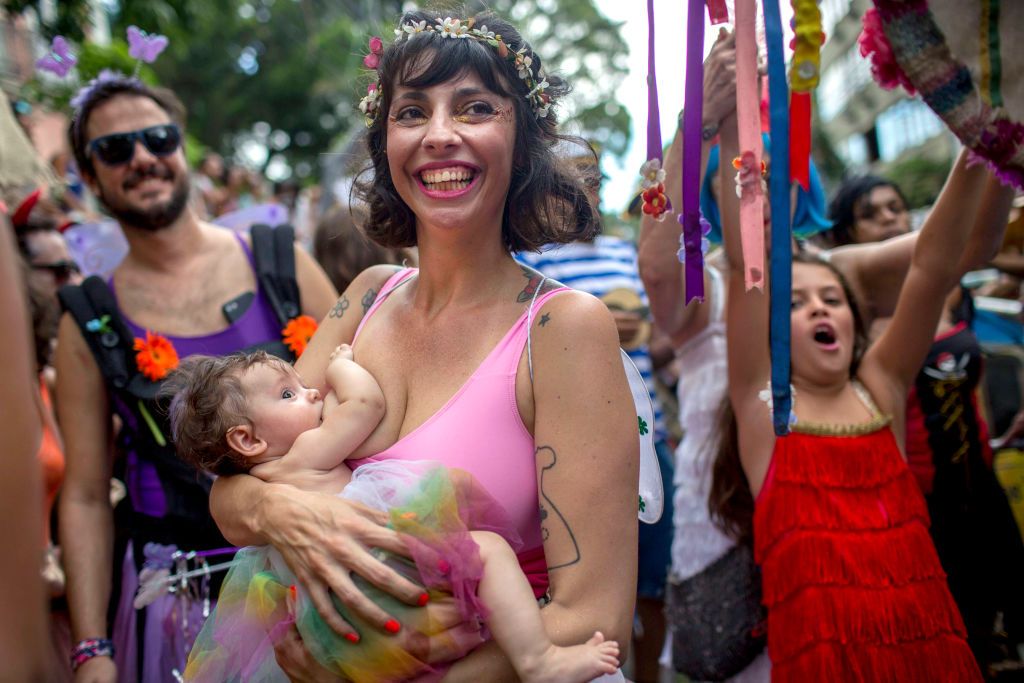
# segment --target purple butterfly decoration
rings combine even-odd
[[[77,63],[77,59],[70,51],[70,47],[66,39],[59,35],[53,38],[49,53],[36,62],[36,67],[43,70],[51,72],[61,78],[66,77],[69,72]]]
[[[166,36],[157,34],[149,34],[135,26],[129,26],[127,30],[127,37],[129,45],[129,55],[134,58],[146,63],[153,63],[159,55],[170,43]]]

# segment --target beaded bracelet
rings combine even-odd
[[[92,638],[90,639],[85,639],[76,644],[71,653],[70,660],[72,671],[74,671],[85,662],[95,657],[101,656],[114,657],[114,645],[111,640],[104,638]]]

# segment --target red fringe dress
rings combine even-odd
[[[929,520],[925,501],[898,448],[886,418],[875,412],[875,420],[860,426],[833,428],[797,424],[789,435],[777,438],[770,468],[756,504],[754,520],[755,557],[763,572],[763,599],[768,611],[768,647],[774,681],[981,681],[981,675],[965,639],[965,630],[928,531]]]

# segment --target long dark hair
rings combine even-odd
[[[583,139],[557,134],[554,108],[538,118],[526,97],[529,91],[510,60],[500,57],[496,49],[472,39],[447,39],[431,31],[424,31],[385,46],[376,72],[380,79],[379,111],[367,133],[370,163],[353,187],[353,194],[370,208],[365,230],[368,236],[383,247],[398,248],[416,246],[416,217],[395,190],[387,158],[387,114],[396,85],[424,88],[443,83],[466,73],[474,73],[488,90],[512,100],[516,130],[510,186],[503,213],[502,238],[508,251],[536,250],[548,243],[566,243],[592,237],[599,229],[599,215],[588,199],[585,188],[571,164],[560,162],[552,148],[561,140],[573,141],[593,151]],[[476,27],[485,26],[500,37],[513,52],[524,48],[533,59],[530,66],[537,81],[541,81],[542,60],[512,25],[488,11],[473,15]],[[424,21],[433,25],[439,16],[450,16],[452,11],[418,10],[404,13],[398,26]],[[546,73],[546,93],[554,104],[570,90],[568,84],[555,74]]]
[[[829,218],[832,222],[832,228],[822,234],[824,241],[831,248],[855,243],[853,232],[856,221],[855,210],[859,201],[878,187],[892,187],[905,205],[909,205],[901,189],[896,183],[878,176],[866,175],[847,179],[840,186],[828,206]]]
[[[730,401],[726,395],[719,412],[717,427],[718,438],[707,446],[713,454],[712,481],[708,498],[708,505],[711,519],[725,534],[739,543],[752,542],[754,501],[747,478],[741,464],[737,420]],[[804,251],[793,254],[793,264],[803,264],[825,267],[835,276],[843,290],[852,313],[854,324],[854,345],[850,368],[850,378],[855,375],[867,345],[867,333],[854,294],[845,276],[830,262]]]

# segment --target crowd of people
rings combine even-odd
[[[706,258],[703,302],[687,303],[678,222],[642,215],[637,243],[601,229],[599,160],[588,142],[559,132],[555,105],[569,89],[513,25],[490,13],[435,24],[434,12],[412,10],[400,17],[395,41],[371,45],[376,82],[365,99],[367,171],[356,179],[351,199],[314,217],[316,193],[285,182],[274,187],[211,151],[191,170],[183,152],[186,109],[173,93],[129,76],[107,77],[84,87],[69,121],[67,159],[42,175],[53,184],[5,189],[0,266],[5,317],[26,329],[7,336],[3,406],[11,463],[1,499],[23,552],[5,567],[4,586],[20,586],[0,629],[15,681],[403,680],[656,681],[670,668],[694,680],[987,680],[1024,667],[1024,539],[997,475],[982,393],[985,361],[965,272],[994,266],[1009,297],[1020,297],[1019,254],[1003,250],[1008,228],[1022,221],[1015,191],[962,152],[917,231],[897,179],[853,175],[828,194],[812,164],[809,186],[794,190],[794,239],[790,320],[793,405],[789,433],[778,437],[771,420],[768,292],[746,292],[733,159],[738,157],[734,37],[723,31],[705,61],[700,208],[719,247]],[[62,234],[94,204],[119,224],[128,252],[112,271],[84,277]],[[655,525],[637,523],[639,454],[649,440],[664,484],[665,512]],[[286,206],[297,227],[224,229],[210,220],[270,202]],[[668,201],[681,208],[682,131],[664,153]],[[642,377],[654,424],[640,420],[623,366],[623,350]],[[0,134],[25,138],[6,104]],[[1024,435],[1020,415],[997,447]]]

